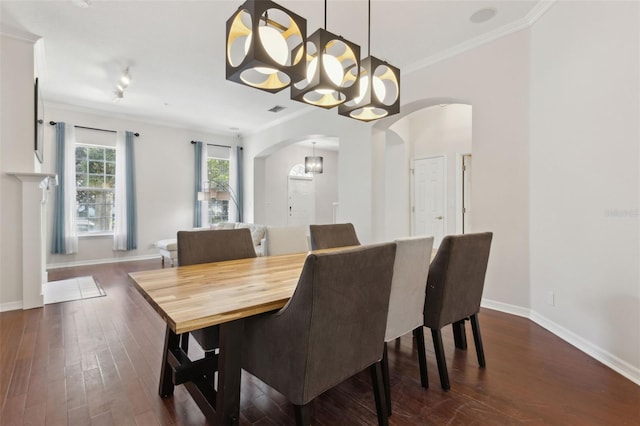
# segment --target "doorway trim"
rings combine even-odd
[[[464,218],[463,214],[464,202],[464,192],[463,169],[464,156],[472,156],[472,152],[463,152],[461,153],[456,153],[455,164],[456,169],[455,180],[455,214],[456,226],[455,228],[456,234],[463,234],[463,222]]]

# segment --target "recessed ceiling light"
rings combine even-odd
[[[497,14],[497,10],[494,8],[484,8],[477,11],[471,15],[470,20],[473,23],[483,23],[490,20]]]

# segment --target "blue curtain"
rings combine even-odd
[[[126,162],[125,166],[126,180],[126,205],[127,227],[127,233],[126,250],[132,250],[137,249],[137,210],[136,193],[135,170],[134,139],[134,133],[129,131],[125,132],[126,138]]]
[[[236,193],[238,213],[238,219],[241,223],[243,220],[243,163],[243,148],[237,145],[237,189]]]
[[[59,121],[56,125],[56,155],[55,166],[58,179],[58,184],[55,188],[54,216],[52,232],[52,239],[51,254],[66,254],[65,233],[65,193],[64,189],[65,173],[65,123]]]
[[[195,172],[194,177],[194,208],[193,227],[198,228],[202,226],[202,203],[198,199],[198,192],[203,191],[202,184],[203,186],[202,169],[202,160],[203,142],[197,140],[194,144],[195,150],[195,157],[194,168]]]

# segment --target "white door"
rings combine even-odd
[[[445,231],[445,214],[444,216],[446,194],[445,187],[445,160],[444,156],[438,156],[414,161],[414,220],[413,235],[434,236],[434,245],[438,246],[444,235]]]
[[[463,193],[463,206],[462,210],[463,218],[463,226],[462,233],[469,233],[471,230],[471,176],[472,155],[463,155],[463,185],[462,189]]]
[[[314,219],[314,188],[312,179],[303,177],[294,177],[290,176],[288,179],[288,195],[287,218],[287,224],[291,226],[307,226],[313,223]]]

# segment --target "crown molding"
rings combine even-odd
[[[41,37],[32,33],[13,27],[4,24],[0,30],[0,35],[21,41],[25,41],[33,44],[37,42]]]
[[[558,0],[541,0],[533,7],[525,17],[525,18],[531,26],[546,13]]]
[[[529,27],[532,25],[541,17],[555,4],[557,0],[541,0],[533,7],[525,17],[469,40],[437,54],[428,57],[411,65],[402,68],[403,74],[410,74],[421,69],[426,68],[435,64],[473,49]]]

